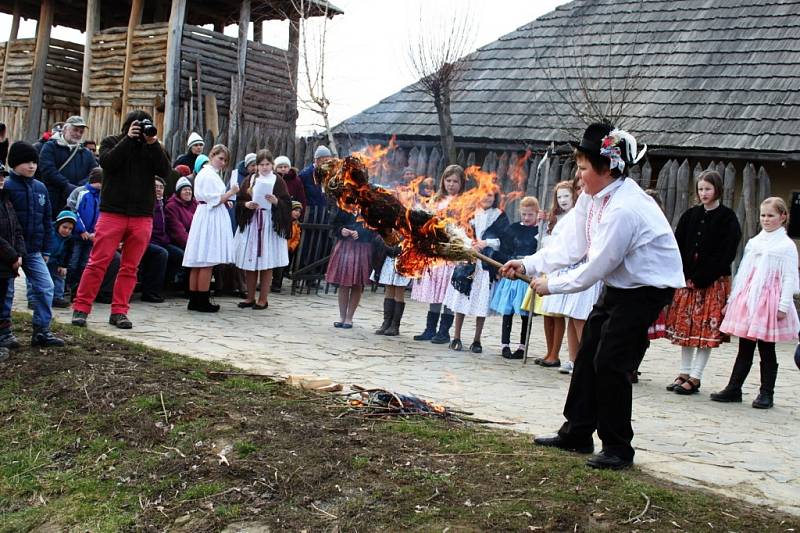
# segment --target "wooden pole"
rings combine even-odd
[[[179,129],[180,103],[180,85],[181,77],[180,73],[182,33],[186,15],[187,0],[172,0],[172,4],[169,21],[169,29],[167,37],[167,55],[165,87],[166,91],[165,100],[164,131],[163,135],[165,139]],[[169,149],[175,150],[174,146]]]
[[[36,35],[36,43],[30,92],[28,103],[27,126],[24,138],[32,142],[38,139],[42,112],[44,81],[50,38],[50,32],[52,27],[54,12],[54,0],[42,0]]]
[[[287,126],[287,154],[293,154],[295,150],[296,134],[296,123],[298,115],[297,104],[297,92],[299,73],[299,21],[296,19],[290,19],[289,26],[288,63],[289,75],[291,79],[290,86],[291,93],[289,101],[287,103],[287,114],[286,118]],[[299,165],[299,161],[294,164]]]
[[[4,66],[2,80],[0,83],[0,96],[5,96],[5,88],[7,76],[10,53],[13,43],[17,40],[20,21],[20,17],[19,0],[15,0],[13,8],[13,17],[9,37],[6,43]]]
[[[259,43],[263,43],[263,21],[254,21],[253,32],[253,41]]]
[[[85,38],[83,66],[81,87],[80,112],[86,121],[89,114],[90,72],[92,61],[92,44],[95,33],[99,30],[100,12],[101,7],[99,0],[87,0]]]
[[[132,0],[126,42],[125,65],[123,81],[122,100],[121,109],[120,126],[121,126],[128,112],[128,98],[130,86],[130,79],[132,68],[133,44],[134,34],[137,27],[141,24],[144,0]]]
[[[195,62],[197,85],[196,102],[197,100],[197,115],[198,131],[201,135],[205,134],[204,116],[203,105],[204,107],[202,87],[202,70],[199,58],[196,58]]]
[[[248,36],[248,32],[251,15],[251,0],[243,0],[241,6],[238,28],[238,48],[236,84],[232,88],[232,92],[236,91],[234,103],[234,94],[232,94],[230,116],[234,118],[232,128],[229,128],[230,135],[228,139],[233,160],[238,159],[239,145],[242,144],[239,139],[240,133],[239,123],[243,120],[242,113],[242,105],[245,82],[245,71],[247,56]]]

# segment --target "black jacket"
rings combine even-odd
[[[23,257],[27,255],[23,236],[23,231],[15,213],[15,211],[6,191],[0,189],[0,279],[4,279],[15,277],[18,273],[10,267],[16,262],[18,257]]]
[[[100,148],[100,161],[104,174],[101,192],[100,211],[131,216],[141,216],[152,217],[155,197],[154,180],[155,176],[168,177],[171,169],[169,160],[164,150],[158,142],[150,144],[129,138],[126,133],[120,135],[107,137],[102,142]]]
[[[338,240],[346,239],[341,234],[341,229],[344,228],[358,232],[358,238],[357,242],[364,243],[371,243],[372,240],[377,237],[376,233],[364,226],[364,223],[358,221],[356,215],[343,210],[339,208],[334,209],[332,220],[330,222],[334,231],[334,237]]]
[[[675,234],[681,254],[684,274],[687,281],[691,281],[699,289],[707,288],[722,276],[731,276],[731,264],[735,257],[742,234],[737,218],[733,210],[721,204],[715,209],[708,211],[701,205],[690,208],[680,218]]]

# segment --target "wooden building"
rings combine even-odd
[[[296,84],[298,64],[298,24],[290,24],[289,42],[286,50],[262,44],[262,21],[317,16],[333,16],[342,12],[325,0],[304,0],[304,13],[300,13],[294,0],[126,0],[60,0],[56,6],[55,0],[0,0],[0,11],[14,16],[9,40],[0,46],[0,119],[7,124],[11,138],[33,141],[55,122],[79,113],[88,121],[90,136],[98,140],[105,136],[118,133],[125,116],[132,109],[144,109],[152,114],[166,148],[176,154],[182,152],[189,131],[201,131],[209,142],[225,142],[237,156],[259,146],[294,154],[296,107]],[[64,42],[49,37],[54,24],[85,31],[85,45]],[[20,17],[37,19],[37,33],[35,39],[17,39]],[[222,29],[231,23],[239,26],[239,38],[225,36]],[[248,40],[249,23],[254,23],[254,39]],[[200,27],[213,24],[213,30]]]
[[[538,196],[548,206],[553,183],[571,176],[574,166],[569,156],[549,157],[539,173],[535,171],[545,149],[579,137],[586,123],[599,114],[609,116],[649,146],[648,158],[636,172],[641,184],[660,188],[670,219],[675,221],[693,200],[693,177],[706,168],[718,168],[726,180],[726,203],[737,209],[748,237],[758,230],[758,199],[772,193],[788,198],[800,174],[800,0],[771,0],[768,5],[758,0],[573,0],[470,54],[452,100],[452,121],[461,164],[477,164],[496,173],[505,190],[521,189]],[[421,174],[439,176],[443,165],[436,111],[430,98],[412,85],[334,127],[340,151],[385,143],[395,134],[399,148],[392,155],[395,173],[409,163]],[[520,166],[526,146],[533,148],[533,155]]]

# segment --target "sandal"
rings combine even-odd
[[[698,392],[700,388],[700,383],[695,384],[690,378],[689,380],[685,380],[683,384],[675,387],[674,392],[680,395],[690,395],[694,394]],[[688,385],[689,387],[688,389],[684,386]]]
[[[463,344],[461,340],[457,338],[456,338],[451,341],[451,342],[449,346],[450,349],[456,351],[462,351],[463,349]]]
[[[254,301],[249,301],[251,302],[246,301],[242,301],[237,304],[237,307],[242,309],[247,308],[254,307],[255,303]]]
[[[682,386],[687,380],[687,379],[679,375],[679,376],[675,378],[674,382],[667,386],[666,385],[666,390],[669,391],[673,391],[678,387]]]
[[[268,302],[267,302],[262,305],[262,304],[255,304],[251,307],[255,310],[263,310],[268,308]]]

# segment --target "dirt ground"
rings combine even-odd
[[[224,531],[433,531],[800,531],[800,520],[789,515],[659,481],[635,469],[623,472],[599,472],[585,468],[583,457],[532,447],[525,436],[485,426],[418,417],[383,419],[353,414],[337,396],[308,394],[271,380],[251,377],[211,379],[206,372],[227,368],[119,341],[67,326],[59,330],[69,341],[67,349],[20,349],[0,369],[0,531]],[[15,317],[19,339],[27,340],[30,323],[21,315]]]

